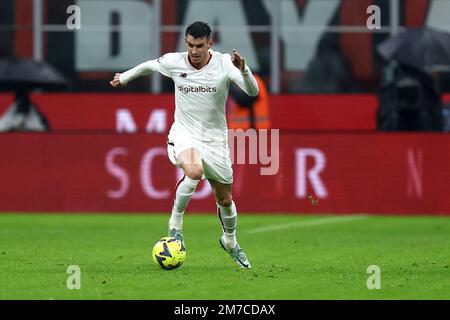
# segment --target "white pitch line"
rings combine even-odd
[[[363,219],[369,217],[366,215],[351,215],[349,216],[343,216],[327,218],[323,218],[315,220],[296,222],[298,223],[292,223],[275,225],[264,227],[257,228],[246,231],[245,233],[250,234],[254,234],[268,232],[293,228],[300,228],[304,227],[335,223],[341,222],[345,222]]]

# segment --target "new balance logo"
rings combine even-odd
[[[181,73],[180,76],[182,78],[186,78],[187,77],[187,73]]]

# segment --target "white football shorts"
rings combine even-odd
[[[232,164],[230,158],[230,153],[228,144],[220,144],[216,142],[204,141],[193,139],[188,134],[181,134],[172,130],[171,130],[167,139],[167,150],[169,159],[174,165],[179,167],[179,164],[177,160],[180,153],[187,149],[194,148],[198,151],[202,160],[204,171],[202,179],[211,179],[224,184],[229,184],[233,183],[233,175]]]

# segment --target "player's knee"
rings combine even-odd
[[[190,167],[185,170],[186,177],[187,176],[192,179],[197,180],[201,180],[203,175],[203,167],[200,165],[191,165]]]
[[[218,197],[217,202],[220,206],[228,207],[232,205],[232,196],[230,195],[223,195],[225,196]]]

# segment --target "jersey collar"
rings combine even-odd
[[[196,70],[201,70],[205,68],[209,65],[213,58],[214,54],[214,53],[210,48],[209,51],[208,51],[210,55],[210,57],[207,63],[201,68],[197,68],[190,63],[192,62],[190,62],[188,54],[186,52],[186,60],[188,65]]]

